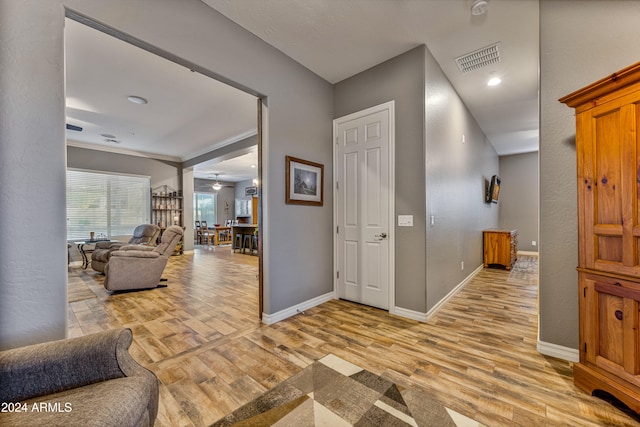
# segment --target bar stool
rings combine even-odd
[[[258,238],[258,234],[256,231],[252,236],[252,241],[251,250],[252,254],[255,249],[256,253],[257,255],[259,251]]]
[[[253,247],[253,239],[252,241],[253,236],[250,234],[244,234],[242,245],[242,253],[246,253],[246,249],[249,249],[249,252],[252,253]]]
[[[235,240],[233,244],[233,249],[234,253],[236,250],[241,250],[243,245],[243,234],[242,234],[238,232],[235,237]]]

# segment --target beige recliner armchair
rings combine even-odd
[[[160,244],[156,247],[140,246],[123,246],[118,250],[113,252],[105,268],[105,276],[104,287],[110,291],[154,288],[158,286],[166,264],[183,235],[183,229],[178,226],[169,226],[162,235]]]
[[[95,249],[92,254],[91,265],[92,269],[102,273],[105,273],[105,267],[109,260],[112,253],[125,245],[155,245],[156,240],[160,230],[158,226],[153,224],[143,224],[136,227],[131,238],[127,243],[119,242],[96,242]]]

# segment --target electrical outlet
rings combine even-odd
[[[536,246],[537,244],[537,243],[534,239],[531,244],[533,245],[531,246]]]

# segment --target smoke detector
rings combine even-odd
[[[488,9],[488,0],[474,0],[471,6],[471,14],[474,16],[478,16],[482,15],[486,13]]]

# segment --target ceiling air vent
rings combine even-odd
[[[495,44],[485,47],[459,57],[454,60],[462,73],[465,73],[482,68],[489,65],[499,63],[501,59],[500,54],[499,43],[495,43]]]

